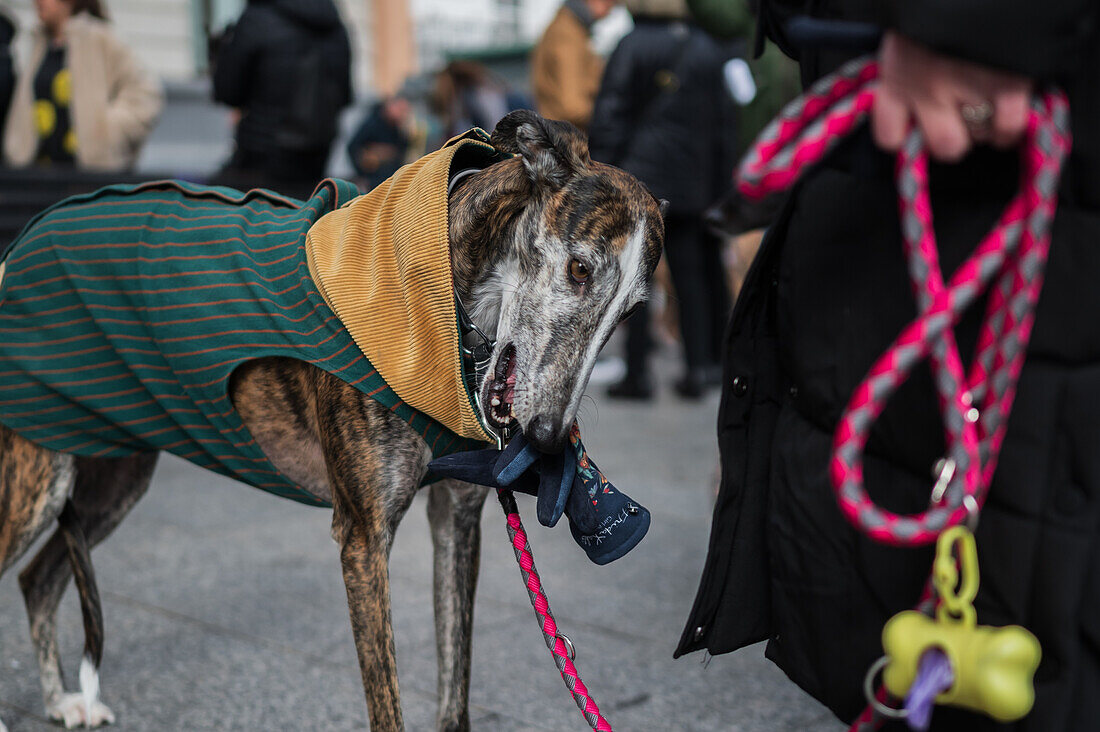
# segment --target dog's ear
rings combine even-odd
[[[529,110],[516,110],[503,117],[497,124],[491,136],[491,144],[502,152],[521,155],[526,169],[536,183],[559,189],[573,176],[587,168],[590,160],[586,138],[576,127],[567,122],[548,120]]]

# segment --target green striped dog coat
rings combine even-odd
[[[359,195],[352,183],[327,179],[304,203],[261,190],[248,192],[169,181],[111,187],[65,200],[38,215],[6,250],[0,284],[0,422],[34,442],[54,450],[85,456],[127,456],[141,451],[164,450],[267,491],[311,505],[323,504],[281,475],[261,451],[230,402],[227,383],[234,369],[246,361],[267,356],[292,357],[313,364],[349,383],[401,417],[424,438],[435,456],[485,446],[461,437],[403,402],[376,372],[323,299],[310,276],[304,249],[306,231],[323,215]]]

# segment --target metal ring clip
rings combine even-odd
[[[554,635],[555,637],[561,640],[566,647],[567,654],[570,661],[576,660],[576,649],[574,644],[568,636],[559,632]]]
[[[905,719],[909,713],[907,709],[896,709],[885,705],[876,698],[873,685],[874,679],[885,667],[891,660],[889,656],[884,655],[872,664],[864,678],[863,689],[866,699],[875,712],[885,717],[893,719]]]

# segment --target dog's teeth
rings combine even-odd
[[[491,405],[494,406],[499,406],[501,402],[500,398],[494,396],[491,400]]]

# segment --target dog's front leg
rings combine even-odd
[[[395,732],[404,729],[398,682],[390,605],[387,544],[375,529],[355,521],[339,531],[341,546],[341,560],[353,631],[370,718],[370,730],[382,732]]]
[[[404,729],[397,674],[391,614],[388,558],[397,524],[407,510],[424,475],[430,454],[421,438],[390,411],[345,384],[331,378],[321,380],[317,392],[318,431],[333,497],[333,536],[339,544],[353,632],[368,706],[371,732],[394,732]]]
[[[480,517],[488,489],[456,481],[442,481],[431,486],[428,505],[428,512],[434,546],[434,604],[438,667],[438,692],[439,696],[438,729],[447,732],[469,731],[468,699],[474,599],[479,568],[481,538],[480,533]]]

